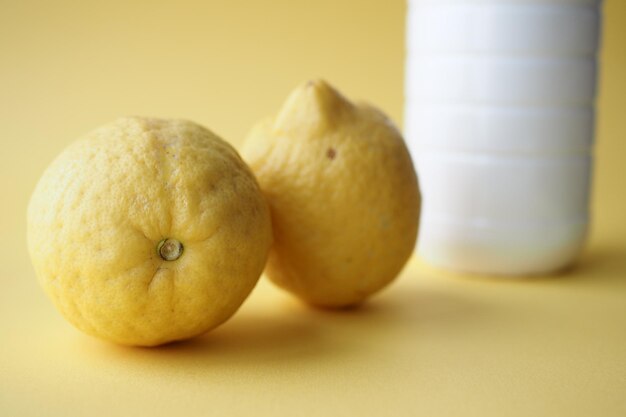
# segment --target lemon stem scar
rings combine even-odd
[[[172,261],[178,259],[182,254],[184,249],[182,243],[175,239],[169,238],[165,238],[158,243],[157,248],[157,252],[162,259],[166,261]]]

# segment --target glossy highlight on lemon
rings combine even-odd
[[[192,337],[214,328],[232,316],[254,287],[264,267],[271,242],[271,225],[267,204],[252,173],[232,147],[207,129],[188,121],[128,117],[94,130],[62,152],[45,172],[36,187],[28,207],[27,226],[29,252],[41,285],[64,316],[78,328],[89,334],[121,344],[151,346]]]
[[[265,272],[273,282],[311,304],[326,307],[342,307],[360,303],[393,281],[410,257],[416,240],[421,199],[415,170],[402,136],[389,119],[378,108],[362,103],[352,103],[326,82],[319,80],[305,83],[291,93],[276,117],[261,122],[250,131],[241,154],[252,168],[269,202],[274,230],[274,242]]]

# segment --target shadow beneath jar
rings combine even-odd
[[[558,284],[584,288],[590,290],[616,292],[626,290],[626,248],[621,249],[609,246],[594,246],[585,251],[577,261],[569,268],[556,276]]]
[[[597,272],[604,273],[618,273],[622,275],[626,265],[626,248],[618,249],[606,246],[598,246],[587,249],[582,255],[571,267],[567,272],[577,276],[593,274]]]
[[[626,250],[608,246],[601,246],[595,245],[587,249],[571,264],[562,269],[549,274],[533,276],[522,279],[521,282],[528,281],[544,281],[548,284],[553,283],[557,285],[570,285],[574,286],[583,285],[592,285],[597,287],[600,284],[609,284],[626,285],[626,276],[623,275],[626,270]]]
[[[605,283],[614,283],[618,285],[626,284],[626,277],[623,272],[626,268],[626,248],[622,249],[609,246],[595,245],[586,249],[573,263],[553,272],[544,274],[525,275],[488,275],[456,272],[433,267],[420,260],[419,269],[423,274],[434,275],[461,281],[471,281],[493,285],[526,285],[530,283],[544,285],[582,285],[591,284],[596,285],[600,282]]]

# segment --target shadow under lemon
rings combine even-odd
[[[215,372],[222,367],[232,371],[254,368],[274,368],[296,363],[308,363],[316,367],[335,364],[351,358],[367,357],[377,350],[388,349],[390,343],[397,347],[407,336],[414,338],[437,326],[447,329],[466,326],[467,321],[484,317],[484,308],[458,295],[439,289],[422,287],[414,268],[407,268],[388,289],[359,306],[341,310],[322,310],[305,305],[274,287],[263,278],[239,312],[220,328],[199,337],[154,348],[137,348],[120,346],[79,335],[81,342],[75,345],[80,356],[95,357],[110,363],[123,362],[164,370],[174,369],[186,364],[192,364],[197,368],[207,368]]]
[[[118,346],[74,332],[76,337],[59,341],[59,350],[71,350],[75,359],[83,358],[87,367],[95,363],[125,372],[130,368],[142,373],[148,369],[163,376],[188,372],[190,365],[198,372],[261,372],[266,371],[301,372],[311,368],[333,368],[351,360],[370,360],[381,352],[393,353],[420,344],[464,340],[480,337],[484,329],[497,328],[504,335],[510,333],[538,308],[546,308],[554,302],[568,299],[582,301],[592,292],[614,292],[617,296],[626,286],[626,279],[622,274],[626,261],[626,250],[594,244],[585,251],[574,267],[562,274],[528,279],[476,279],[430,269],[414,258],[391,286],[359,307],[341,310],[322,310],[309,307],[276,288],[264,278],[234,317],[219,328],[200,337],[155,348],[138,348]]]

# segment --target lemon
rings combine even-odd
[[[273,282],[311,304],[329,307],[340,307],[359,303],[391,282],[399,273],[410,256],[416,240],[420,203],[420,196],[416,174],[402,136],[386,116],[371,105],[350,102],[324,81],[310,81],[293,91],[275,118],[261,122],[250,131],[241,154],[252,168],[269,203],[274,231],[274,244],[270,252],[266,273]]]
[[[60,154],[42,176],[30,200],[27,216],[27,229],[29,252],[41,285],[64,316],[79,329],[89,334],[121,344],[151,346],[193,337],[219,325],[232,316],[256,284],[265,264],[271,242],[271,225],[267,204],[252,173],[232,147],[205,128],[188,121],[128,117],[120,119],[88,134]]]

